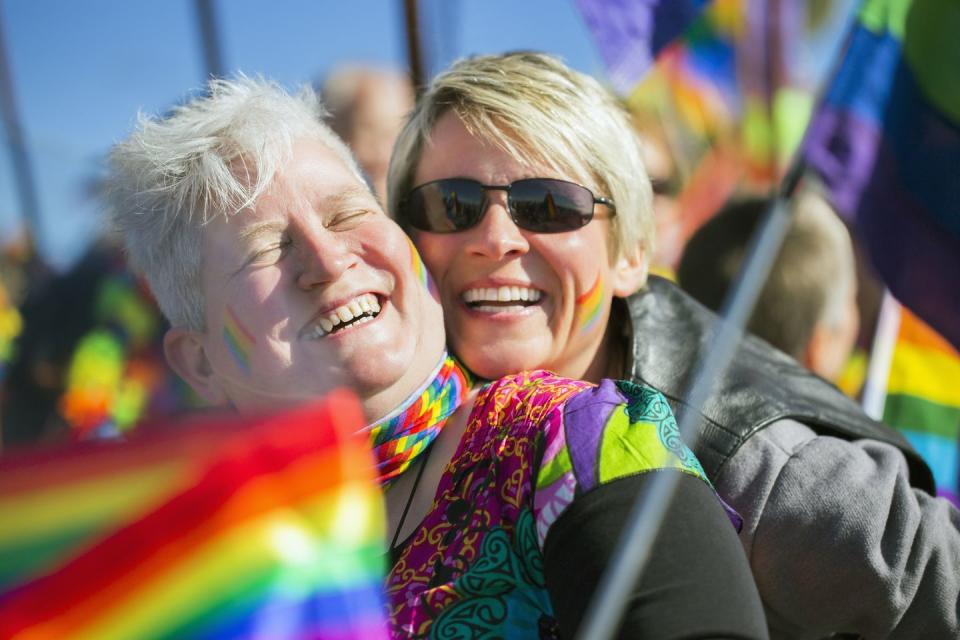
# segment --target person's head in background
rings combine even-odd
[[[206,95],[193,99],[159,120],[142,116],[133,133],[110,153],[109,204],[115,226],[123,235],[131,265],[146,278],[171,327],[163,341],[168,363],[209,403],[254,412],[308,400],[338,385],[353,384],[371,417],[381,416],[399,404],[434,368],[444,349],[442,313],[416,268],[419,263],[406,235],[383,213],[345,144],[321,121],[325,114],[314,91],[307,86],[294,96],[267,80],[242,78],[211,81]]]
[[[388,210],[414,239],[439,288],[451,349],[476,373],[488,379],[523,370],[546,368],[568,377],[598,380],[606,374],[619,375],[624,346],[621,324],[610,320],[613,297],[625,297],[645,285],[654,232],[650,185],[643,164],[639,140],[622,105],[594,79],[545,54],[522,52],[462,59],[432,81],[398,139],[391,162],[388,186]],[[535,178],[567,181],[574,186],[517,181]],[[561,223],[561,211],[575,211],[573,228]],[[537,226],[559,222],[549,233]]]
[[[641,140],[643,161],[652,186],[656,244],[650,259],[651,269],[672,273],[683,249],[683,229],[678,199],[681,184],[673,154],[667,141],[663,126],[654,120],[654,115],[634,116],[633,121]]]
[[[388,165],[394,142],[414,104],[414,92],[409,76],[398,71],[362,65],[347,65],[334,69],[323,81],[320,91],[324,104],[331,114],[330,126],[351,148],[361,168],[368,178],[381,202],[385,202]]]
[[[834,380],[839,374],[855,343],[859,326],[859,316],[856,304],[856,275],[852,243],[846,227],[824,200],[812,191],[806,191],[796,200],[791,224],[747,326],[748,330],[793,357],[823,378]],[[758,198],[733,202],[702,226],[690,239],[681,258],[677,276],[679,285],[707,307],[718,310],[739,271],[752,237],[763,219],[770,201]]]

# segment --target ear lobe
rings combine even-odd
[[[644,249],[639,249],[632,255],[621,255],[614,266],[613,282],[612,290],[615,297],[625,298],[633,294],[646,284],[648,273],[648,264]]]
[[[216,406],[227,404],[229,400],[210,364],[205,352],[203,335],[197,332],[181,328],[170,328],[165,335],[163,343],[166,359],[171,368],[182,378],[205,400],[211,405]]]
[[[804,367],[812,371],[817,372],[821,363],[821,355],[823,348],[824,339],[822,326],[819,322],[815,327],[808,342],[802,351],[798,359]]]

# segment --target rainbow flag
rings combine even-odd
[[[616,90],[625,94],[632,90],[649,68],[660,52],[692,24],[709,0],[581,0],[577,0],[577,5],[591,32],[607,67],[610,80]]]
[[[883,412],[883,421],[901,431],[930,466],[936,482],[938,495],[945,496],[960,508],[960,353],[932,329],[908,310],[901,307],[899,311],[899,325],[890,361]]]
[[[700,15],[693,19],[685,32],[664,50],[657,64],[669,86],[670,98],[684,124],[700,136],[712,139],[733,128],[736,119],[733,115],[741,108],[737,72],[737,42],[743,31],[741,11],[742,0],[714,0]],[[646,89],[642,84],[635,90],[642,91]]]
[[[813,119],[804,144],[804,160],[821,177],[830,192],[834,205],[851,223],[865,245],[876,268],[893,295],[933,327],[956,347],[960,347],[960,296],[956,282],[960,269],[960,93],[960,5],[956,0],[864,0],[857,15],[840,64]]]
[[[124,443],[86,443],[59,455],[52,453],[1,462],[0,497],[6,515],[0,555],[3,567],[36,536],[32,559],[8,574],[0,593],[0,638],[165,638],[263,637],[386,638],[382,594],[384,513],[367,440],[357,433],[364,421],[358,401],[349,391],[336,391],[316,405],[258,420],[221,420],[159,434],[152,428]],[[107,505],[90,516],[85,513],[101,497]],[[6,533],[8,522],[20,527],[16,535]]]

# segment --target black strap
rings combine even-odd
[[[390,552],[394,549],[396,545],[414,496],[416,492],[432,451],[434,443],[432,441],[423,455],[421,464],[408,497],[399,522],[389,547]]]

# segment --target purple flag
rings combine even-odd
[[[611,82],[618,92],[627,93],[638,83],[659,52],[685,31],[697,17],[709,0],[577,0],[577,4],[598,46],[608,70]]]

